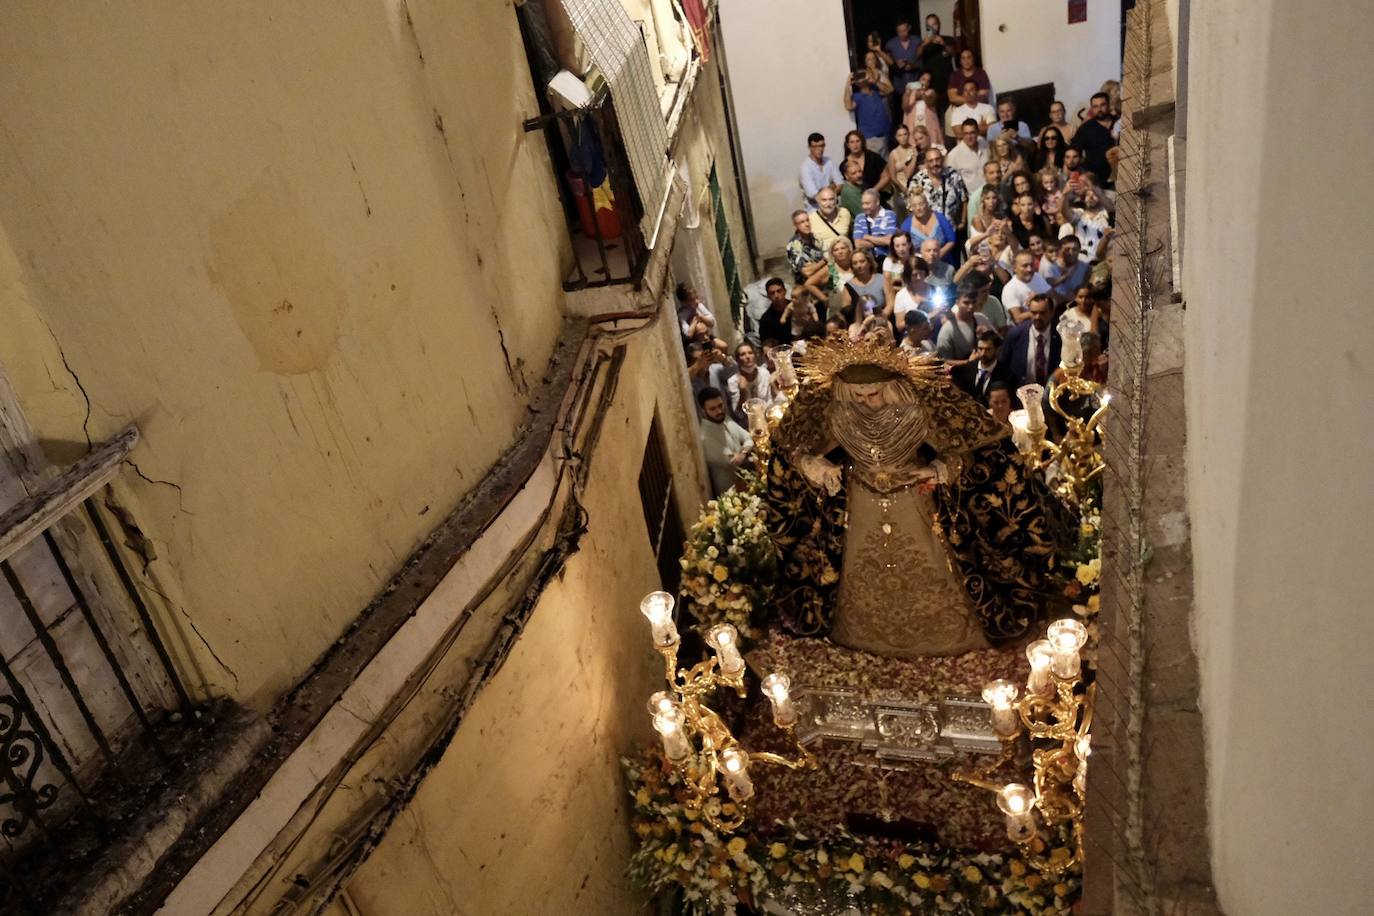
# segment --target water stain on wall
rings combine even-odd
[[[328,250],[327,240],[292,187],[282,177],[268,170],[228,209],[210,220],[210,280],[224,291],[237,323],[265,371],[294,376],[322,369],[336,352],[347,302],[339,263]]]

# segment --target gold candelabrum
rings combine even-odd
[[[1031,668],[1025,688],[1003,678],[989,682],[982,691],[983,699],[990,704],[992,725],[1003,745],[1002,757],[980,770],[954,773],[952,778],[996,793],[996,803],[1005,816],[1008,836],[1022,847],[1031,865],[1046,874],[1059,875],[1082,862],[1083,821],[1094,685],[1083,686],[1081,651],[1088,637],[1085,626],[1070,617],[1050,623],[1046,638],[1030,643],[1026,651]],[[994,782],[992,775],[1016,758],[1017,746],[1024,740],[1030,743],[1033,772],[1030,784]],[[1061,828],[1068,827],[1069,845],[1051,849],[1047,856],[1038,850],[1054,845]],[[1044,824],[1049,842],[1045,844],[1037,820]]]
[[[1033,470],[1047,471],[1052,465],[1057,470],[1053,490],[1073,505],[1081,505],[1087,493],[1088,485],[1103,472],[1105,465],[1100,452],[1101,424],[1110,403],[1110,394],[1102,390],[1103,386],[1082,376],[1083,365],[1079,364],[1064,364],[1065,380],[1053,386],[1047,399],[1050,407],[1065,423],[1065,433],[1057,443],[1049,439],[1042,404],[1045,388],[1037,384],[1027,384],[1016,391],[1024,409],[1013,411],[1009,419],[1013,429],[1013,439],[1027,467]],[[1097,396],[1098,406],[1086,420],[1064,408],[1060,401],[1066,394],[1086,400]]]
[[[732,688],[742,699],[748,695],[744,682],[745,662],[739,650],[738,634],[732,625],[722,623],[711,628],[705,637],[714,654],[688,669],[679,669],[676,663],[681,640],[673,620],[674,597],[658,590],[646,596],[639,607],[651,624],[654,646],[663,658],[668,689],[654,693],[648,703],[655,730],[660,734],[665,757],[681,775],[690,795],[685,806],[700,811],[707,823],[722,833],[732,833],[747,820],[755,790],[750,776],[750,765],[761,763],[793,768],[816,768],[816,757],[798,742],[794,731],[799,718],[790,694],[790,682],[786,674],[774,673],[763,678],[761,689],[772,705],[773,723],[787,734],[798,754],[794,759],[768,752],[744,750],[720,715],[706,704],[719,687]],[[733,814],[727,812],[721,792],[734,804]]]

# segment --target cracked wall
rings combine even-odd
[[[480,693],[453,741],[405,811],[348,884],[348,894],[366,916],[451,916],[455,914],[629,914],[642,911],[644,900],[624,873],[632,846],[618,757],[654,739],[642,704],[661,683],[662,662],[652,648],[637,602],[660,585],[635,483],[656,402],[664,423],[677,488],[695,489],[688,440],[695,433],[681,406],[677,375],[655,371],[666,360],[677,360],[677,333],[666,306],[659,324],[634,338],[592,459],[584,502],[589,528],[560,576],[547,587],[504,667]]]
[[[323,17],[308,5],[194,3],[157,9],[15,7],[0,18],[0,321],[0,360],[50,461],[63,465],[132,422],[144,436],[116,493],[156,553],[144,583],[166,598],[164,612],[187,667],[199,672],[207,689],[263,706],[301,676],[513,439],[562,327],[561,275],[567,240],[542,141],[519,126],[536,108],[515,16],[507,4],[385,3],[353,1]]]

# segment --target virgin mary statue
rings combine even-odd
[[[880,341],[830,341],[810,347],[800,368],[801,385],[774,437],[766,493],[783,562],[781,600],[785,626],[797,635],[824,635],[849,648],[900,658],[960,654],[1025,634],[1045,598],[1064,518],[1039,480],[1023,477],[1006,437],[1010,431],[951,383],[938,359],[909,355]]]

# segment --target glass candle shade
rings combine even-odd
[[[987,682],[982,692],[983,699],[992,706],[991,718],[994,731],[1001,737],[1008,737],[1016,733],[1018,726],[1018,720],[1014,703],[1019,693],[1018,687],[1011,681],[1003,679]]]
[[[1067,368],[1078,368],[1082,367],[1083,352],[1079,334],[1071,332],[1063,336],[1061,346],[1061,364]]]
[[[1026,411],[1022,409],[1010,411],[1008,421],[1012,428],[1012,436],[1014,445],[1021,454],[1028,454],[1032,449],[1036,437],[1030,432],[1029,419]]]
[[[1016,784],[1007,784],[999,792],[997,798],[998,807],[1006,815],[1006,827],[1009,838],[1018,843],[1026,843],[1035,836],[1034,813],[1034,794],[1026,785]]]
[[[762,690],[771,702],[774,722],[780,728],[790,727],[796,724],[798,716],[790,696],[790,679],[783,673],[774,673],[765,677],[762,682]]]
[[[1042,400],[1044,393],[1044,387],[1037,384],[1027,384],[1017,389],[1017,396],[1027,414],[1028,426],[1029,430],[1040,430],[1045,428],[1045,423],[1042,406]]]
[[[653,726],[660,734],[665,755],[672,762],[679,763],[685,760],[691,754],[691,746],[683,730],[683,718],[679,710],[675,709],[667,713],[660,712],[653,717]]]
[[[793,349],[790,345],[783,345],[776,348],[773,352],[773,357],[776,368],[776,376],[780,388],[786,392],[792,392],[798,385],[797,379],[792,361]]]
[[[725,675],[732,676],[742,673],[744,666],[744,661],[738,649],[738,637],[736,629],[731,624],[719,624],[709,631],[706,638],[707,643],[715,650],[720,671]]]
[[[1047,629],[1047,636],[1052,652],[1052,670],[1056,677],[1066,680],[1078,677],[1081,669],[1080,650],[1086,642],[1087,634],[1085,626],[1077,619],[1067,618],[1052,622]]]
[[[674,597],[667,592],[657,591],[648,594],[641,602],[640,611],[650,622],[652,629],[652,637],[655,645],[661,647],[671,646],[679,642],[679,637],[672,616]]]
[[[752,797],[754,790],[748,772],[748,758],[744,753],[736,748],[728,748],[720,753],[720,767],[729,795],[736,801],[743,801]]]
[[[1033,642],[1027,646],[1026,653],[1031,669],[1027,683],[1028,694],[1044,696],[1053,692],[1053,686],[1050,675],[1050,670],[1053,660],[1053,651],[1048,640],[1042,639]]]
[[[768,414],[769,406],[768,402],[760,398],[751,398],[742,405],[748,424],[748,428],[751,435],[758,439],[766,438],[768,434]]]

